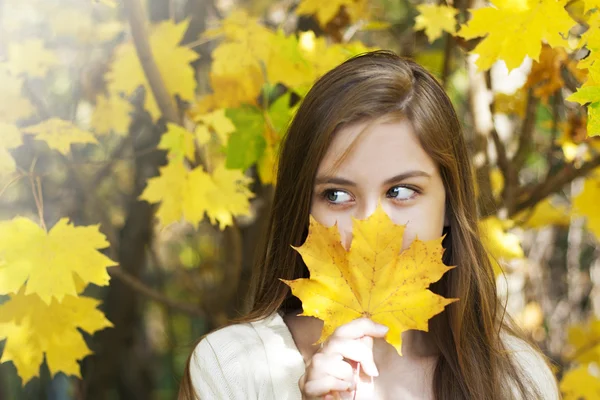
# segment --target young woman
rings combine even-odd
[[[244,318],[203,338],[190,357],[180,391],[180,399],[255,399],[266,400],[340,398],[373,399],[559,399],[556,382],[542,355],[507,326],[498,300],[492,267],[479,238],[471,162],[456,113],[444,90],[426,70],[414,62],[384,51],[376,51],[350,59],[319,79],[303,101],[290,126],[281,150],[274,199],[264,245],[260,250],[255,269],[251,312]],[[339,328],[320,346],[313,345],[319,338],[323,322],[311,317],[300,317],[301,303],[278,278],[290,280],[309,276],[300,254],[290,246],[301,246],[307,235],[309,214],[324,225],[338,224],[344,245],[348,248],[352,235],[351,217],[365,219],[380,204],[396,224],[406,224],[402,248],[407,248],[416,236],[425,241],[444,235],[444,264],[457,266],[431,286],[431,290],[447,298],[460,298],[429,322],[429,333],[415,330],[404,332],[402,358],[384,339],[387,328],[362,317]]]

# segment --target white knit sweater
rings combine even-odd
[[[276,313],[271,316],[256,322],[232,325],[211,333],[198,344],[194,351],[190,365],[190,374],[196,394],[201,400],[224,399],[247,400],[251,399],[262,400],[301,400],[301,394],[298,387],[299,379],[305,370],[304,360],[297,348],[290,332],[280,314]],[[510,338],[506,343],[508,348],[514,352],[516,359],[525,371],[531,374],[530,378],[543,395],[543,400],[555,400],[560,398],[554,376],[544,361],[522,341]]]

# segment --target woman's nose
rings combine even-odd
[[[375,212],[380,202],[379,198],[372,198],[366,199],[361,202],[355,210],[356,210],[353,216],[355,219],[359,219],[361,220],[366,219]]]

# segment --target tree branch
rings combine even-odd
[[[527,96],[527,104],[526,108],[525,119],[523,122],[519,136],[519,141],[517,150],[513,158],[511,163],[517,175],[526,161],[529,151],[531,150],[531,146],[536,117],[536,108],[539,102],[538,98],[533,95],[533,90],[529,88]]]
[[[517,198],[519,200],[513,210],[510,210],[510,216],[513,216],[525,209],[534,206],[551,194],[560,190],[566,184],[577,178],[585,175],[600,165],[600,154],[597,154],[594,158],[582,164],[581,168],[575,168],[574,162],[566,165],[559,171],[531,189],[522,188]]]
[[[174,102],[167,90],[153,55],[148,39],[148,34],[146,26],[145,12],[139,0],[123,0],[132,33],[133,40],[137,54],[158,106],[162,114],[169,122],[180,123],[180,119]]]
[[[205,317],[205,314],[200,307],[192,304],[178,302],[168,297],[147,285],[135,277],[125,271],[118,266],[108,268],[107,270],[111,276],[116,278],[137,292],[174,310],[176,310],[192,316],[201,317]]]

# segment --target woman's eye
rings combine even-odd
[[[387,194],[389,198],[390,197],[399,200],[408,200],[412,198],[417,192],[416,190],[403,186],[397,186],[390,189]]]
[[[328,201],[332,203],[336,203],[338,204],[346,202],[351,200],[352,199],[350,195],[346,192],[339,190],[327,190],[323,195],[324,198]]]

